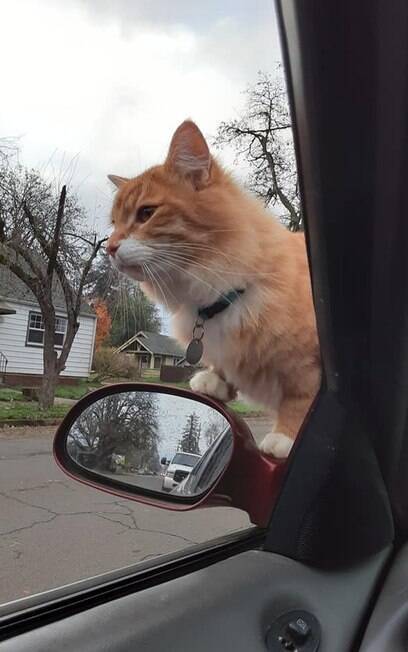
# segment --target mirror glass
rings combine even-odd
[[[78,465],[97,474],[100,482],[105,478],[117,480],[133,489],[138,488],[183,497],[200,495],[214,483],[228,463],[232,453],[232,432],[226,419],[216,410],[197,400],[164,393],[144,391],[115,392],[97,400],[83,411],[73,424],[67,436],[66,449],[69,457]]]

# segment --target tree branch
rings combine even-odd
[[[291,217],[291,221],[294,225],[298,226],[300,222],[300,215],[292,203],[281,188],[277,180],[274,160],[272,154],[268,151],[266,143],[264,143],[263,146],[265,157],[268,162],[270,169],[272,177],[273,185],[273,190],[276,194],[284,207],[287,209]]]
[[[95,237],[93,241],[89,240],[83,236],[74,233],[64,232],[64,236],[72,237],[78,240],[80,240],[92,247],[96,247],[96,239]]]
[[[77,298],[76,309],[79,311],[81,303],[82,291],[84,287],[86,280],[88,274],[91,268],[92,264],[104,242],[108,241],[108,238],[104,238],[97,241],[91,254],[83,269],[77,293]]]
[[[50,245],[39,228],[38,229],[34,217],[32,214],[25,200],[24,199],[23,205],[23,209],[25,214],[37,240],[46,256],[48,257],[50,252]]]
[[[75,294],[67,278],[63,265],[56,258],[55,265],[55,269],[63,290],[66,304],[68,320],[68,327],[63,347],[57,361],[57,366],[59,374],[65,368],[65,364],[71,348],[74,338],[79,326],[78,319],[81,308],[82,298],[82,294],[86,279],[93,262],[97,255],[102,245],[108,238],[103,238],[96,243],[92,252],[85,264],[83,268],[78,288]],[[76,293],[76,299],[73,298]]]
[[[64,214],[66,197],[66,188],[65,184],[62,188],[60,195],[56,222],[53,239],[51,246],[49,249],[49,259],[48,261],[47,274],[52,284],[52,278],[58,253],[60,246],[60,240],[62,224]]]

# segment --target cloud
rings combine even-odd
[[[213,135],[219,122],[232,116],[242,105],[242,89],[255,78],[258,69],[272,69],[280,54],[272,3],[244,0],[209,0],[206,4],[188,1],[118,0],[67,0],[63,3],[52,0],[15,0],[7,4],[7,29],[3,29],[0,44],[0,60],[8,62],[2,69],[2,109],[0,113],[0,136],[21,135],[23,162],[43,169],[49,175],[73,174],[73,182],[92,215],[99,218],[99,230],[106,226],[112,194],[105,176],[109,173],[133,175],[150,165],[163,160],[173,130],[186,116],[195,119],[206,135]],[[226,162],[232,162],[232,154],[227,151],[222,154]],[[75,158],[75,168],[68,163]]]
[[[191,0],[139,0],[84,0],[66,0],[66,3],[74,4],[82,9],[94,22],[102,22],[119,25],[123,35],[128,35],[135,29],[147,26],[151,29],[171,28],[181,26],[193,29],[197,33],[201,33],[211,28],[214,23],[234,17],[242,24],[259,24],[268,20],[274,13],[273,3],[262,0],[206,0],[206,2],[195,2]],[[57,0],[48,0],[49,6],[60,7],[61,3]]]
[[[274,3],[263,0],[208,0],[204,3],[187,0],[118,0],[114,2],[108,0],[66,0],[80,8],[91,21],[120,28],[121,37],[130,39],[141,30],[179,35],[181,29],[193,32],[199,43],[198,53],[205,60],[228,71],[234,71],[234,76],[247,78],[260,68],[270,69],[274,62],[281,59]],[[56,5],[58,0],[48,0],[51,4]]]

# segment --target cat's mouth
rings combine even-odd
[[[120,272],[137,281],[146,281],[146,275],[143,266],[138,264],[126,265],[120,261],[116,259],[114,259],[113,263]]]
[[[120,272],[137,281],[144,281],[148,279],[148,276],[145,265],[151,254],[150,250],[145,244],[130,238],[121,241],[119,247],[112,257],[112,261],[114,265]]]
[[[124,273],[131,278],[137,281],[142,281],[146,280],[146,276],[144,271],[142,267],[138,265],[130,267],[126,267],[124,270]]]
[[[123,266],[123,267],[120,271],[128,276],[134,280],[138,281],[142,281],[146,280],[146,275],[144,270],[142,266],[138,265],[133,265],[131,266]]]

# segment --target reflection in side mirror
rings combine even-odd
[[[81,399],[68,413],[59,427],[54,440],[54,456],[60,467],[71,477],[95,488],[146,504],[182,512],[202,506],[229,506],[245,510],[253,523],[264,527],[268,524],[285,470],[285,464],[264,455],[258,448],[245,422],[213,399],[182,389],[150,384],[127,383],[101,388]]]
[[[232,433],[228,422],[220,412],[206,404],[189,398],[153,391],[121,391],[97,399],[82,411],[72,424],[66,436],[66,452],[73,463],[112,485],[116,484],[150,492],[175,495],[180,498],[198,496],[206,492],[220,476],[230,460],[232,452]]]

